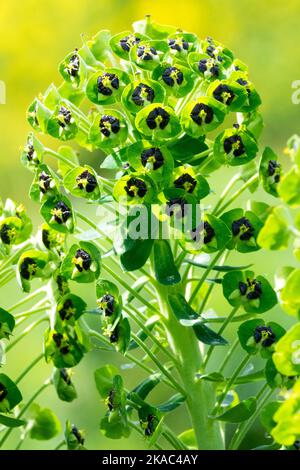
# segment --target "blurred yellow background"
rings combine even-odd
[[[300,0],[187,0],[179,1],[155,0],[50,0],[46,1],[36,0],[0,0],[0,79],[6,83],[7,101],[5,105],[0,105],[0,198],[10,196],[28,205],[31,216],[37,217],[37,208],[26,197],[32,177],[19,163],[19,149],[24,144],[29,127],[25,118],[25,110],[35,95],[46,89],[51,82],[59,84],[61,80],[57,70],[58,63],[66,54],[80,44],[80,34],[94,35],[100,29],[110,29],[114,33],[129,29],[132,22],[150,13],[157,22],[173,24],[186,30],[195,32],[201,37],[209,35],[222,42],[235,52],[236,56],[248,64],[251,78],[261,95],[263,103],[262,110],[266,126],[262,141],[280,151],[290,135],[300,131],[300,107],[292,104],[292,82],[300,78],[299,20],[300,14]],[[117,442],[108,441],[101,436],[97,429],[99,420],[104,408],[97,396],[93,382],[92,371],[101,364],[115,359],[98,353],[85,360],[76,371],[75,381],[80,391],[80,399],[69,406],[59,402],[51,390],[40,399],[42,404],[53,407],[63,422],[68,417],[77,421],[78,426],[88,428],[87,448],[135,448],[144,446],[142,439]],[[40,347],[42,327],[37,334],[32,336],[22,343],[9,358],[9,367],[13,375],[18,373]],[[47,366],[37,367],[31,378],[24,383],[25,393],[30,394],[51,369]],[[280,262],[269,253],[263,254],[251,255],[251,261],[261,265],[262,269],[271,272]],[[12,290],[5,296],[1,293],[1,305],[8,306],[11,302]],[[135,384],[137,371],[129,372],[130,383]],[[39,443],[27,442],[24,447],[40,447]],[[289,262],[285,253],[281,257],[282,262]],[[44,447],[53,448],[53,443],[46,443]],[[8,445],[13,447],[14,437]],[[216,301],[223,305],[217,296]]]

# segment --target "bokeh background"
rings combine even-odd
[[[300,67],[299,28],[300,6],[299,0],[188,0],[181,1],[157,0],[49,0],[45,2],[38,0],[0,0],[0,80],[4,81],[7,89],[6,104],[0,106],[0,196],[4,199],[9,196],[25,203],[35,222],[39,222],[38,210],[27,196],[31,175],[23,169],[19,162],[20,147],[24,144],[29,127],[25,118],[25,110],[35,95],[46,89],[51,82],[60,83],[57,65],[66,54],[80,44],[80,34],[92,35],[101,29],[110,29],[114,33],[129,29],[131,23],[149,13],[159,22],[173,24],[183,29],[195,32],[202,37],[209,35],[226,44],[238,57],[249,65],[252,80],[261,94],[263,105],[261,109],[266,124],[261,145],[268,144],[281,153],[289,136],[300,131],[300,106],[292,104],[292,82],[300,78]],[[53,407],[62,422],[68,418],[87,431],[87,447],[100,449],[127,448],[144,448],[143,440],[133,435],[129,440],[116,442],[107,440],[98,432],[98,421],[105,410],[96,393],[92,375],[94,369],[105,363],[118,361],[117,356],[110,357],[99,351],[86,358],[76,370],[74,380],[78,388],[80,398],[72,404],[64,404],[58,401],[53,391],[49,390],[38,400],[42,405]],[[5,369],[14,378],[41,349],[42,327],[25,340],[8,355],[8,364]],[[293,262],[289,252],[285,251],[280,254],[262,253],[244,256],[243,263],[254,262],[256,271],[267,274],[271,280],[277,265]],[[50,367],[40,364],[23,384],[24,396],[30,396],[50,371]],[[16,287],[14,283],[0,293],[0,306],[7,307],[17,298]],[[289,326],[290,320],[278,309],[266,315],[266,319],[277,318]],[[177,415],[169,421],[179,432],[187,422],[184,413],[179,419]],[[220,314],[226,314],[228,308],[216,292],[214,302]],[[141,375],[134,369],[127,373],[127,386],[134,385]],[[263,432],[258,424],[246,446],[255,445]],[[224,184],[224,173],[214,176],[214,188],[217,194]],[[41,448],[40,442],[27,441],[23,448]],[[13,448],[18,438],[16,431],[8,443],[8,448]],[[42,444],[43,448],[53,448],[56,441]],[[153,395],[153,400],[163,401],[163,392],[158,396]],[[93,294],[88,292],[86,296],[93,302]],[[241,257],[233,257],[233,261],[241,262]],[[265,200],[275,202],[270,197],[263,195]],[[215,366],[221,356],[215,355]],[[230,335],[236,335],[234,328]],[[241,397],[245,393],[241,387]]]

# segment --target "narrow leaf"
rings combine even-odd
[[[256,409],[257,402],[255,397],[250,397],[222,414],[215,419],[222,421],[233,423],[239,423],[248,420],[252,416]]]

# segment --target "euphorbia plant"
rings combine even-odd
[[[58,88],[53,84],[29,106],[27,117],[35,132],[29,135],[20,160],[34,174],[29,196],[39,205],[43,223],[33,238],[31,223],[23,207],[8,201],[1,209],[0,232],[1,243],[0,286],[16,276],[23,292],[29,293],[37,278],[43,285],[9,309],[0,308],[0,339],[7,352],[39,323],[46,322],[43,351],[14,383],[7,375],[0,374],[1,445],[5,444],[14,427],[22,427],[20,446],[26,436],[41,440],[50,439],[62,431],[54,413],[35,404],[30,415],[28,409],[46,387],[54,385],[59,400],[70,402],[78,398],[71,370],[93,349],[116,351],[135,367],[144,370],[145,378],[131,390],[126,385],[126,374],[110,363],[94,371],[96,387],[107,408],[105,416],[99,417],[101,433],[112,439],[127,438],[132,431],[141,434],[149,448],[212,449],[239,448],[258,415],[275,441],[270,448],[299,447],[299,364],[292,359],[299,330],[298,324],[288,333],[277,323],[265,320],[264,314],[277,304],[278,298],[270,278],[244,263],[245,254],[259,250],[285,248],[292,233],[299,239],[299,217],[292,226],[284,209],[251,200],[246,206],[234,207],[235,200],[248,188],[253,194],[261,181],[264,190],[294,207],[299,207],[299,175],[298,138],[291,140],[288,149],[294,160],[292,168],[284,177],[276,155],[269,147],[260,155],[258,142],[263,126],[258,109],[261,100],[248,75],[248,68],[226,47],[209,37],[201,40],[194,34],[155,23],[149,17],[132,25],[134,29],[112,36],[109,31],[102,31],[66,56],[58,67],[64,83]],[[16,410],[22,400],[19,383],[37,362],[43,358],[54,367],[53,374],[24,406]],[[287,266],[279,276],[280,302],[288,313],[299,315],[298,270]],[[61,445],[73,450],[85,448],[84,433],[68,421]],[[190,417],[190,427],[175,432],[167,425],[169,413],[175,413],[184,406]],[[232,166],[232,177],[213,205],[214,173]],[[257,395],[240,400],[238,387],[260,381],[261,387]],[[214,290],[221,288],[229,309],[221,315],[214,308]],[[170,398],[162,403],[155,402],[150,394],[161,383],[170,389]],[[14,340],[10,337],[22,321],[38,313],[42,315]],[[37,133],[48,134],[64,143],[56,150],[45,147]],[[224,360],[213,370],[211,359],[215,348],[223,348]],[[78,283],[84,284],[87,293],[94,292],[92,306],[75,290]],[[29,311],[14,315],[14,311],[43,295]],[[226,423],[235,423],[237,427],[231,443],[226,434]],[[240,253],[240,266],[232,265],[228,260],[233,250]],[[100,213],[91,215],[91,205],[112,214],[110,222]],[[233,322],[237,339],[231,343],[225,329]],[[294,386],[286,403],[270,399],[281,397]],[[236,362],[235,353],[245,354],[235,370],[231,364]],[[255,357],[258,353],[264,362],[258,368]],[[143,212],[146,218],[137,221],[137,211]],[[84,161],[90,151],[89,165]],[[297,241],[294,249],[299,259]],[[287,433],[288,422],[293,428]]]

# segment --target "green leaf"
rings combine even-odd
[[[157,407],[160,411],[164,413],[166,412],[170,412],[174,410],[180,406],[186,401],[186,397],[180,394],[175,394],[175,395],[165,402],[159,405],[157,405]]]
[[[260,421],[262,425],[266,430],[269,434],[276,425],[276,423],[273,419],[274,415],[277,411],[281,405],[283,403],[280,401],[271,401],[263,408],[260,414]]]
[[[270,213],[265,222],[257,237],[257,242],[262,248],[272,250],[282,250],[287,249],[290,237],[289,223],[286,210],[283,206],[278,206],[273,208],[272,212]]]
[[[51,439],[61,432],[61,425],[56,415],[52,411],[51,409],[46,408],[42,409],[38,404],[33,404],[31,408],[31,413],[33,421],[32,425],[30,429],[30,435],[31,439],[42,440],[49,440]]]
[[[295,166],[293,166],[288,173],[283,176],[278,186],[278,193],[282,200],[292,207],[300,207],[300,173],[299,169]]]
[[[276,367],[279,372],[284,375],[289,376],[295,376],[300,374],[300,323],[297,323],[288,330],[286,334],[282,337],[276,345],[275,349],[275,353],[273,355],[273,360]]]
[[[172,251],[170,246],[167,240],[155,240],[153,250],[153,255],[155,275],[156,278],[159,283],[165,285],[173,285],[178,283],[181,281],[181,277],[175,264]]]
[[[248,420],[252,416],[256,409],[256,397],[251,397],[245,400],[244,400],[237,405],[226,411],[221,415],[216,417],[217,420],[222,421],[233,423],[239,423]]]
[[[139,269],[144,266],[150,255],[152,248],[153,244],[153,240],[149,239],[138,239],[136,240],[124,240],[125,251],[121,254],[120,259],[122,267],[125,271],[133,271]]]
[[[227,272],[239,270],[242,270],[250,268],[253,264],[247,264],[249,265],[239,266],[234,266],[224,265],[220,266],[216,265],[213,267],[213,271],[222,272]],[[206,269],[208,268],[209,264],[201,263],[197,262],[192,259],[186,259],[183,261],[194,266]]]
[[[108,395],[113,385],[113,379],[117,374],[118,376],[119,371],[117,367],[113,365],[106,365],[94,371],[94,377],[97,389],[99,393],[102,398],[107,398]]]
[[[133,389],[132,393],[134,393],[144,400],[149,394],[161,381],[162,377],[160,373],[156,373],[151,375],[140,383],[140,384]]]
[[[197,450],[198,448],[194,429],[188,429],[179,435],[178,438],[187,446],[189,450]]]
[[[188,303],[185,299],[181,294],[172,294],[167,297],[171,307],[174,314],[178,321],[183,320],[201,320],[201,319]],[[200,341],[206,344],[217,346],[222,345],[226,345],[227,341],[222,337],[209,328],[205,324],[197,323],[192,326],[196,336]],[[186,325],[189,327],[190,325]]]
[[[26,421],[14,418],[1,414],[0,415],[0,424],[9,428],[15,428],[23,426],[26,424]]]

